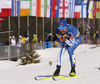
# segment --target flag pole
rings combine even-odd
[[[78,17],[77,20],[77,27],[79,30],[78,25]]]
[[[95,18],[93,18],[93,23],[94,29],[93,30],[93,34],[95,34]]]
[[[87,26],[89,24],[90,20],[89,21],[89,16],[88,15],[89,15],[88,11],[89,7],[89,4],[90,0],[88,0],[87,3],[87,8],[86,6],[87,11],[87,16],[86,14],[87,18]],[[90,38],[88,41],[88,45],[90,42]],[[89,31],[89,38],[90,36],[90,29]]]
[[[10,42],[10,33],[9,31],[9,38],[8,36],[9,40],[8,52],[8,59],[9,61],[11,57],[11,53]],[[8,16],[8,18],[9,30],[10,32],[10,26],[11,28],[10,23],[10,16]]]
[[[44,16],[43,18],[43,43],[44,41]],[[43,45],[44,47],[44,44]]]
[[[51,32],[53,36],[53,18],[51,16]],[[51,40],[53,43],[53,39],[51,35]],[[53,44],[51,44],[51,47],[53,47]]]
[[[9,30],[10,31],[10,16],[8,16],[8,18]],[[9,40],[9,46],[10,44],[10,38]],[[10,36],[10,32],[9,33],[9,38]]]
[[[83,20],[83,33],[82,31],[83,34],[82,35],[84,36],[84,17]],[[83,39],[83,43],[84,45],[84,41]]]
[[[28,45],[29,43],[30,35],[29,37],[30,33],[29,35],[29,14],[27,17],[27,34],[29,39],[28,40]]]
[[[71,25],[73,25],[73,18],[71,18]]]
[[[18,16],[18,38],[19,40],[20,30],[20,16]]]
[[[99,22],[100,24],[100,19],[98,17],[98,35],[100,34],[100,25]],[[100,42],[100,40],[99,35],[98,37],[98,45]]]
[[[38,21],[38,17],[36,15],[36,36],[37,34],[37,29]],[[36,41],[36,43],[37,43],[37,42]]]

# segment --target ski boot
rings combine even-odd
[[[75,66],[71,66],[71,70],[69,74],[71,76],[75,76],[76,75]]]
[[[60,72],[60,70],[61,66],[57,65],[56,67],[57,67],[54,73],[53,72],[53,76],[59,76]]]

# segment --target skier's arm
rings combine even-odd
[[[73,45],[75,41],[75,39],[69,39],[71,40],[66,39],[65,43],[69,46],[73,46]]]
[[[68,46],[73,46],[73,45],[75,41],[75,40],[74,36],[71,36],[70,39],[66,39],[65,42]]]

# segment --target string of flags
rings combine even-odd
[[[48,18],[50,17],[57,18],[55,17],[64,18],[86,18],[87,16],[87,12],[88,14],[88,18],[92,19],[95,18],[100,18],[100,1],[90,1],[88,5],[88,0],[0,0],[0,15],[1,17],[12,16],[29,16],[44,17]]]

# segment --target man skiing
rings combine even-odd
[[[58,24],[58,28],[56,30],[56,34],[54,38],[53,37],[53,41],[58,40],[61,45],[61,48],[60,53],[58,57],[56,69],[54,73],[53,72],[53,76],[58,76],[60,73],[60,71],[62,59],[63,56],[65,51],[68,50],[68,53],[70,57],[71,69],[70,73],[68,74],[71,76],[75,76],[76,74],[75,68],[75,64],[76,60],[75,59],[74,50],[80,45],[82,41],[80,33],[76,27],[72,25],[67,24],[66,20],[62,20],[64,19],[60,20]]]

